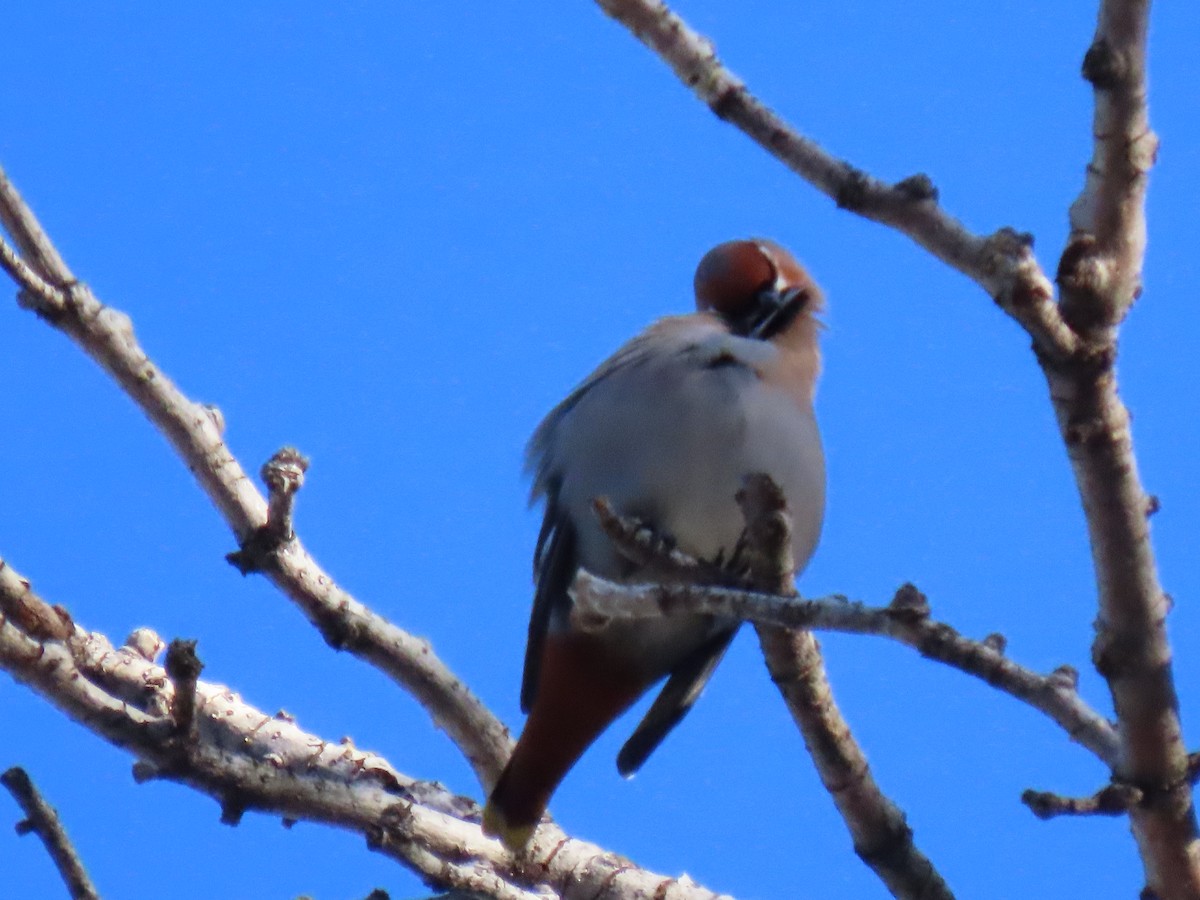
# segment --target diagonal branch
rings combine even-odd
[[[288,714],[265,715],[223,685],[197,680],[189,684],[196,706],[190,734],[182,744],[175,709],[179,688],[165,669],[145,656],[162,646],[158,639],[141,633],[134,645],[114,649],[104,636],[76,625],[65,612],[55,613],[10,566],[0,565],[0,667],[98,736],[138,757],[133,773],[138,780],[163,779],[187,785],[218,800],[223,821],[233,825],[249,810],[344,828],[365,836],[369,847],[404,864],[434,887],[457,889],[507,900],[534,900],[549,893],[572,900],[638,900],[655,896],[670,900],[719,900],[718,896],[685,878],[664,878],[588,843],[569,838],[553,826],[544,827],[527,856],[516,857],[480,832],[478,805],[433,782],[418,781],[400,772],[379,755],[354,747],[347,739],[332,743],[302,730]],[[27,633],[8,609],[39,607],[69,626],[69,634],[39,638]]]
[[[22,300],[45,320],[70,337],[112,376],[170,443],[243,546],[268,523],[268,504],[223,440],[220,413],[188,398],[148,356],[138,342],[129,316],[99,302],[86,285],[77,282],[32,213],[0,169],[0,219],[28,258],[22,262],[10,245],[0,240],[0,264],[23,287]],[[465,755],[483,784],[490,785],[512,746],[506,729],[421,639],[386,621],[349,595],[311,557],[298,539],[292,539],[274,553],[262,572],[297,605],[334,648],[347,650],[384,672],[414,696]]]
[[[926,175],[916,175],[888,185],[846,161],[836,158],[788,123],[751,93],[745,84],[718,60],[713,43],[693,29],[660,0],[595,0],[605,12],[626,26],[635,36],[670,65],[677,77],[720,117],[734,125],[840,207],[892,227],[980,285],[1008,313],[1024,327],[1042,353],[1057,358],[1073,354],[1078,342],[1053,303],[1053,287],[1033,255],[1031,238],[1006,227],[989,236],[976,235],[939,205],[936,188]]]
[[[12,767],[0,776],[0,783],[10,792],[25,814],[26,819],[16,826],[19,834],[36,833],[43,843],[73,900],[98,900],[99,896],[55,809],[46,802],[25,771],[18,767]]]
[[[885,795],[873,777],[865,755],[835,701],[818,641],[809,631],[787,624],[757,622],[756,628],[769,672],[801,734],[815,768],[850,833],[857,854],[895,897],[911,900],[952,900],[953,895],[935,867],[917,846],[902,810]],[[696,591],[707,591],[706,585],[735,585],[793,598],[795,561],[791,549],[792,520],[781,488],[765,473],[747,475],[735,497],[746,526],[729,560],[702,561],[677,548],[672,540],[636,517],[618,515],[606,498],[596,498],[592,504],[602,527],[621,555],[672,586],[696,586]],[[596,581],[581,570],[572,588],[577,601],[572,614],[578,626],[586,630],[597,623],[596,607],[582,601],[583,586]],[[637,608],[630,617],[652,618]],[[606,607],[599,617],[613,618]],[[659,602],[660,616],[666,606]]]
[[[809,631],[755,624],[769,671],[798,727],[823,784],[831,796],[852,837],[856,854],[883,882],[894,897],[927,900],[952,900],[953,895],[937,870],[915,844],[912,831],[902,810],[884,794],[873,776],[868,761],[835,700],[817,638]]]
[[[819,643],[810,631],[756,622],[756,628],[769,672],[802,736],[816,770],[851,835],[857,856],[877,875],[894,897],[904,900],[953,900],[953,894],[931,861],[917,847],[903,811],[885,795],[874,778],[864,753],[834,698]],[[794,572],[796,566],[791,549],[792,520],[781,488],[768,476],[759,472],[746,477],[736,499],[745,521],[737,562],[746,569],[746,585],[785,595],[795,595]]]

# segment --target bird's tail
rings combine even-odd
[[[536,695],[523,733],[489,797],[483,813],[483,832],[499,839],[510,849],[516,851],[527,845],[556,788],[590,744],[650,686],[643,673],[635,672],[592,634],[547,634]]]

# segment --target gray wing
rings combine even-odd
[[[696,343],[706,338],[725,334],[725,329],[714,319],[693,315],[665,318],[627,342],[578,385],[555,407],[546,415],[531,437],[526,450],[526,468],[533,476],[533,500],[545,494],[549,488],[548,480],[555,434],[563,420],[592,388],[617,371],[642,365],[647,359],[663,352],[663,332],[672,335],[667,340],[680,346]],[[678,323],[686,320],[687,325],[679,329]]]
[[[622,776],[632,775],[641,767],[649,756],[691,709],[726,652],[738,629],[737,623],[726,630],[722,630],[697,649],[674,670],[644,717],[617,755],[617,767]]]
[[[582,382],[542,420],[530,439],[526,452],[526,467],[533,477],[532,500],[545,499],[545,513],[534,555],[535,596],[530,618],[521,693],[521,710],[528,714],[536,697],[542,652],[547,632],[556,613],[563,615],[569,614],[570,601],[567,591],[579,565],[577,530],[558,504],[558,487],[562,476],[554,470],[553,447],[555,436],[561,424],[588,391],[610,374],[625,367],[639,365],[648,355],[651,347],[645,333],[626,343]]]

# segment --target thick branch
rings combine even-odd
[[[718,896],[684,879],[663,878],[590,844],[570,839],[553,826],[540,829],[538,840],[526,856],[515,857],[479,831],[477,804],[434,783],[417,781],[399,772],[380,756],[355,748],[348,740],[329,742],[301,730],[287,714],[264,715],[224,686],[196,680],[193,738],[185,755],[177,750],[176,685],[165,669],[148,660],[138,647],[113,648],[103,636],[73,625],[69,638],[38,640],[23,631],[15,619],[0,615],[0,667],[102,738],[140,758],[134,773],[141,780],[160,778],[186,784],[219,801],[223,820],[234,824],[248,809],[340,827],[364,834],[370,847],[403,863],[435,887],[473,891],[508,900],[531,900],[549,889],[562,898],[716,900]],[[10,567],[0,568],[0,597],[48,607]],[[138,646],[157,644],[140,634]]]
[[[98,900],[99,896],[56,811],[45,801],[23,769],[14,767],[0,775],[0,783],[9,791],[25,813],[26,819],[17,825],[17,829],[20,834],[36,833],[45,846],[73,900]]]
[[[1083,75],[1094,86],[1093,154],[1083,190],[1071,209],[1072,235],[1060,261],[1058,273],[1064,317],[1086,341],[1086,352],[1069,366],[1042,360],[1060,429],[1068,451],[1087,519],[1100,605],[1092,659],[1109,684],[1122,741],[1113,779],[1140,791],[1143,800],[1131,808],[1131,820],[1145,868],[1148,889],[1158,898],[1200,898],[1200,850],[1166,629],[1169,604],[1159,583],[1147,518],[1154,505],[1139,480],[1128,411],[1118,395],[1115,367],[1117,352],[1116,328],[1139,294],[1146,240],[1145,193],[1157,146],[1146,107],[1146,42],[1149,0],[1105,0],[1100,4],[1097,31],[1083,62]]]
[[[1059,279],[1064,291],[1063,312],[1078,330],[1112,327],[1119,323],[1141,291],[1141,272],[1146,243],[1145,198],[1149,172],[1157,154],[1158,140],[1150,126],[1147,102],[1146,58],[1149,0],[1109,0],[1100,4],[1097,31],[1083,61],[1082,74],[1094,87],[1093,152],[1083,189],[1070,210],[1072,238],[1060,264]]]
[[[608,618],[654,617],[679,613],[699,613],[728,616],[788,628],[823,630],[887,637],[918,650],[922,655],[961,670],[1022,701],[1054,720],[1074,739],[1111,767],[1118,755],[1117,733],[1110,723],[1087,705],[1076,691],[1073,673],[1065,668],[1049,676],[1041,676],[1005,658],[1001,641],[993,639],[980,642],[967,639],[949,626],[931,619],[922,595],[909,585],[902,589],[889,607],[870,607],[838,597],[809,601],[728,588],[681,585],[628,585],[613,583],[581,570],[572,587],[577,621],[582,627],[594,627]]]
[[[0,169],[0,219],[27,256],[25,268],[8,266],[15,254],[9,246],[0,256],[0,261],[23,288],[23,302],[70,337],[108,372],[170,443],[243,545],[269,524],[268,505],[222,439],[220,416],[212,409],[189,399],[150,359],[137,342],[130,317],[99,302],[87,286],[77,282],[32,213]],[[506,729],[434,654],[428,643],[387,622],[340,589],[297,540],[290,540],[263,573],[301,608],[332,646],[352,652],[389,675],[413,695],[466,756],[484,785],[490,786],[512,745]],[[34,269],[41,280],[26,277]]]

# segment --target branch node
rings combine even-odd
[[[196,738],[197,681],[204,667],[195,652],[197,641],[174,639],[168,645],[165,662],[165,670],[174,683],[175,691],[171,709],[176,736],[184,739],[188,745]]]
[[[910,582],[906,582],[897,591],[887,608],[890,615],[907,622],[916,622],[928,619],[931,614],[931,608],[927,598],[917,587]]]
[[[939,192],[936,186],[928,175],[924,173],[917,173],[896,183],[892,188],[907,200],[914,202],[928,202],[937,203],[939,196]]]
[[[1194,752],[1188,754],[1186,773],[1187,780],[1194,785],[1200,778],[1200,752]]]
[[[864,171],[847,165],[845,174],[838,185],[834,199],[838,208],[854,212],[858,212],[864,207],[869,194],[871,179]]]
[[[1077,694],[1079,682],[1079,672],[1077,668],[1068,664],[1063,664],[1052,671],[1047,680],[1051,687],[1057,690],[1065,690]]]
[[[1007,647],[1007,639],[1003,634],[997,633],[991,633],[984,638],[982,642],[983,646],[1002,656],[1004,655]]]
[[[230,792],[221,798],[221,806],[220,823],[228,826],[235,827],[239,825],[249,805],[245,798]]]
[[[66,302],[60,292],[56,292],[57,296],[44,296],[35,291],[26,288],[18,291],[16,299],[19,307],[33,313],[41,320],[53,326],[59,325],[67,315]],[[47,289],[54,290],[48,284]]]
[[[211,404],[202,404],[201,408],[203,412],[208,418],[215,428],[219,436],[224,436],[226,424],[223,414],[219,407]]]
[[[1131,74],[1131,68],[1127,59],[1115,51],[1106,38],[1100,37],[1089,47],[1084,56],[1081,67],[1081,76],[1098,90],[1112,91],[1128,82]]]
[[[153,663],[166,647],[166,642],[152,629],[145,627],[140,627],[131,632],[124,642],[124,646],[132,650],[142,658]]]
[[[304,477],[310,461],[293,447],[284,447],[278,451],[263,465],[260,474],[268,489],[268,517],[266,523],[253,531],[243,542],[239,550],[227,555],[226,560],[244,575],[265,570],[269,567],[272,555],[295,538],[293,523],[295,496],[304,483]]]

